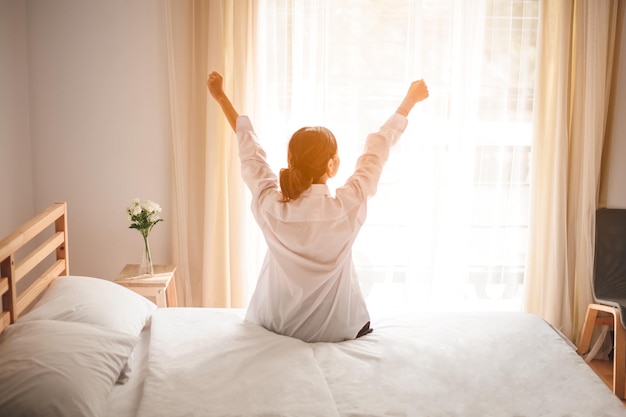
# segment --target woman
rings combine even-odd
[[[248,116],[240,116],[223,90],[223,76],[213,71],[207,81],[208,90],[219,105],[237,136],[243,179],[252,194],[252,211],[269,247],[246,316],[247,321],[260,325],[276,333],[297,338],[307,342],[336,342],[357,338],[371,332],[369,313],[360,289],[352,258],[352,245],[365,219],[367,200],[374,195],[384,165],[388,158],[390,147],[397,142],[407,124],[407,117],[416,103],[428,97],[428,89],[423,80],[414,81],[396,111],[378,132],[368,136],[363,154],[358,160],[354,174],[331,196],[326,181],[336,175],[340,163],[335,137],[328,129],[321,127],[304,127],[293,134],[288,146],[288,167],[280,170],[280,180],[266,163],[266,155],[259,143]]]

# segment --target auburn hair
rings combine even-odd
[[[279,179],[284,202],[295,200],[317,180],[327,173],[328,163],[337,153],[337,143],[335,137],[329,129],[322,127],[303,127],[295,132],[290,139],[288,147],[288,167],[280,170]]]

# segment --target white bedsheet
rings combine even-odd
[[[539,318],[519,313],[422,314],[373,321],[374,333],[354,341],[310,344],[278,335],[244,322],[239,311],[181,308],[177,309],[159,309],[152,318],[149,366],[138,416],[143,417],[168,416],[410,416],[477,416],[530,416],[626,416],[626,409],[561,336]]]
[[[297,339],[277,335],[257,326],[245,323],[239,311],[185,308],[181,309],[161,309],[154,313],[152,319],[152,334],[149,358],[149,371],[144,384],[144,393],[138,416],[154,417],[161,416],[261,416],[284,415],[305,417],[311,415],[332,417],[336,415],[333,401],[313,354],[308,344]],[[280,410],[281,414],[275,414],[275,410]]]
[[[135,417],[143,394],[143,383],[147,372],[149,347],[151,335],[149,323],[142,331],[140,335],[140,341],[133,351],[131,358],[131,367],[132,371],[128,380],[125,384],[118,384],[114,386],[110,396],[108,409],[104,416],[109,417]]]

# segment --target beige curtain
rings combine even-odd
[[[244,190],[240,175],[235,136],[218,108],[207,93],[206,80],[212,69],[224,74],[226,91],[237,108],[246,108],[248,83],[253,61],[251,44],[254,27],[252,16],[252,1],[218,0],[173,0],[166,3],[166,20],[171,109],[174,200],[174,260],[177,266],[177,284],[181,291],[180,305],[214,307],[240,307],[244,304],[242,282],[246,267],[242,250],[243,246]]]
[[[577,340],[587,306],[593,299],[592,281],[595,213],[598,204],[601,161],[608,107],[618,0],[570,0],[566,1],[541,1],[539,47],[534,105],[535,113],[534,141],[533,145],[531,213],[526,281],[525,310],[541,316],[573,340]]]

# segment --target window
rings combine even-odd
[[[323,125],[330,128],[338,139],[342,167],[330,187],[341,185],[352,171],[367,134],[376,130],[397,107],[410,82],[417,77],[427,80],[431,97],[416,107],[400,143],[393,150],[375,197],[368,204],[368,219],[356,241],[353,254],[363,290],[371,310],[432,308],[440,303],[461,308],[520,309],[527,238],[534,73],[539,0],[483,0],[477,1],[429,0],[268,0],[259,2],[256,73],[265,90],[259,91],[254,117],[260,137],[275,170],[286,165],[286,145],[292,132],[303,125]]]

